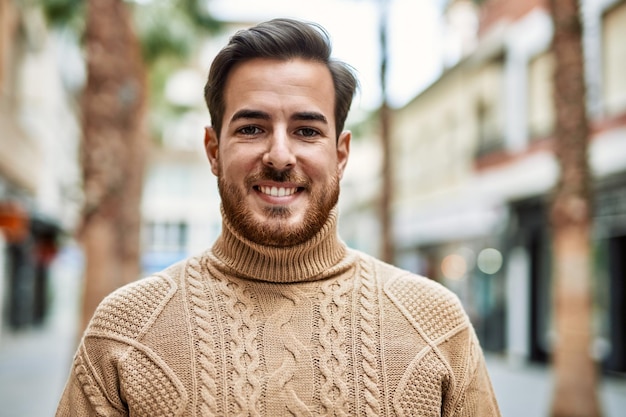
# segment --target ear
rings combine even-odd
[[[339,177],[341,179],[348,161],[349,155],[350,150],[351,132],[346,130],[342,132],[337,141],[337,157]]]
[[[218,166],[218,139],[214,129],[211,127],[205,127],[205,132],[204,143],[205,151],[211,166],[211,170],[214,175],[218,176],[219,171]]]

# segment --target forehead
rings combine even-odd
[[[290,111],[316,111],[321,112],[330,120],[334,121],[333,115],[335,96],[333,81],[330,71],[326,65],[315,61],[301,59],[281,60],[258,58],[235,65],[231,71],[227,80],[224,91],[225,107],[224,122],[228,122],[230,115],[245,107],[259,108],[269,111],[273,110]]]

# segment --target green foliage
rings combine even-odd
[[[141,41],[143,58],[149,66],[164,56],[174,57],[182,62],[190,57],[197,43],[203,36],[220,30],[221,24],[210,15],[204,6],[208,0],[126,0],[128,6],[132,8],[135,21],[137,35]],[[41,4],[45,15],[51,26],[67,28],[76,32],[79,38],[84,30],[84,23],[85,9],[88,0],[34,0]]]
[[[136,24],[137,33],[140,39],[144,59],[150,65],[165,56],[173,56],[183,60],[190,56],[196,35],[188,23],[189,19],[179,8],[173,7],[173,3],[165,0],[145,5],[136,5],[134,16]]]
[[[84,27],[84,16],[86,0],[36,0],[41,3],[41,5],[47,20],[52,27],[67,27],[78,33],[83,31]]]
[[[193,52],[199,40],[208,34],[219,30],[220,24],[200,7],[200,0],[154,0],[134,5],[134,16],[138,33],[142,46],[143,57],[150,66],[159,59],[165,57],[174,57],[182,61],[188,59]]]
[[[149,68],[151,125],[154,132],[154,137],[160,137],[158,133],[167,121],[178,117],[188,109],[178,107],[169,102],[164,95],[164,89],[168,79],[173,73],[187,65],[197,51],[200,44],[207,36],[219,30],[222,26],[209,15],[207,11],[202,9],[203,0],[153,0],[148,2],[136,3],[133,8],[137,32],[141,42],[143,57]]]
[[[181,4],[186,13],[186,15],[190,17],[195,27],[200,28],[205,31],[215,33],[221,29],[221,22],[216,20],[208,13],[207,9],[201,6],[206,4],[209,0],[180,0],[182,4]]]
[[[179,69],[185,67],[197,52],[200,44],[208,36],[219,31],[222,27],[220,22],[214,19],[209,13],[206,5],[209,0],[120,0],[125,2],[131,11],[134,21],[135,31],[140,41],[142,56],[148,71],[151,127],[155,137],[160,137],[158,133],[167,121],[177,117],[188,109],[178,107],[168,102],[164,96],[164,88],[169,77]],[[72,32],[80,39],[84,35],[86,9],[89,0],[26,0],[40,4],[50,25]]]

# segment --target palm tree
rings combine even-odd
[[[82,127],[81,161],[84,193],[84,207],[77,235],[82,245],[85,257],[84,287],[81,330],[85,328],[97,306],[104,297],[118,287],[140,277],[140,236],[141,222],[140,205],[145,159],[151,144],[148,117],[150,83],[150,72],[156,68],[164,56],[171,58],[178,64],[191,53],[192,31],[219,29],[219,23],[212,19],[201,7],[201,0],[163,0],[146,6],[133,16],[133,6],[123,0],[42,0],[48,18],[54,24],[66,25],[70,22],[83,39],[87,66],[87,82],[81,99]],[[170,59],[166,68],[173,69]],[[183,29],[173,34],[172,28]]]
[[[141,222],[140,203],[145,157],[149,144],[146,127],[146,111],[147,89],[146,71],[137,35],[134,31],[131,14],[122,0],[91,0],[87,3],[84,39],[87,62],[87,80],[82,99],[82,123],[83,139],[81,156],[85,202],[79,236],[83,246],[86,260],[82,323],[84,328],[99,302],[115,288],[138,278],[140,272],[139,239]]]
[[[382,243],[381,257],[385,262],[393,263],[395,250],[393,232],[392,209],[394,180],[393,179],[392,156],[392,150],[390,129],[391,123],[391,110],[389,107],[387,93],[387,76],[388,54],[387,29],[388,0],[380,0],[380,11],[379,30],[381,54],[380,68],[381,103],[379,111],[381,135],[382,157],[382,186],[380,200],[380,216]]]
[[[560,178],[554,193],[551,211],[551,223],[553,231],[553,258],[555,285],[555,316],[557,339],[554,353],[555,387],[551,413],[552,417],[597,417],[601,415],[596,389],[597,381],[596,366],[590,354],[591,338],[591,262],[590,237],[592,213],[591,180],[587,154],[589,131],[585,105],[585,84],[581,38],[582,28],[578,0],[549,0],[555,30],[552,48],[555,59],[554,90],[554,100],[556,112],[555,149],[560,166]]]

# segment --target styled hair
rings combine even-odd
[[[342,131],[358,84],[357,79],[351,67],[344,62],[331,58],[332,47],[328,32],[318,24],[283,18],[279,18],[264,22],[248,29],[238,31],[217,55],[212,63],[204,90],[204,96],[210,115],[212,125],[218,138],[220,136],[225,108],[224,90],[229,75],[234,66],[240,63],[257,58],[266,58],[284,61],[298,58],[326,64],[332,76],[335,93],[334,115],[337,138]]]

